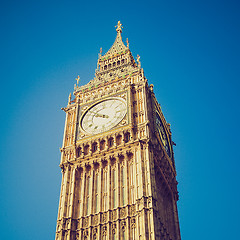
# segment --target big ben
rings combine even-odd
[[[170,124],[166,122],[160,106],[154,94],[153,85],[149,85],[141,65],[139,55],[135,61],[129,48],[129,42],[125,45],[122,40],[122,25],[119,21],[116,27],[117,34],[114,44],[104,55],[100,49],[94,78],[85,85],[79,87],[79,76],[73,92],[74,98],[70,94],[67,106],[63,109],[66,113],[66,117],[60,166],[62,170],[62,180],[56,234],[56,240],[144,240],[181,240],[180,233],[177,206],[178,196],[172,137]]]

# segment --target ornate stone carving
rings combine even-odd
[[[126,229],[126,222],[127,221],[123,220],[121,222],[121,230],[124,232]]]
[[[119,96],[126,100],[126,93],[125,93],[121,95]]]
[[[121,125],[125,125],[127,121],[125,120],[127,119],[123,119],[120,124]],[[126,117],[125,116],[125,118],[126,118]]]
[[[64,217],[62,220],[62,228],[65,228],[66,220]]]
[[[93,240],[97,239],[98,228],[97,230],[97,228],[93,228],[92,233],[93,236]]]
[[[121,208],[120,211],[120,217],[122,218],[126,216],[126,209],[125,208]]]
[[[102,234],[103,236],[107,236],[107,226],[105,224],[102,228]]]
[[[148,207],[151,207],[152,203],[152,198],[150,196],[148,199]]]
[[[106,212],[102,214],[102,222],[106,222],[107,220],[107,212]]]
[[[59,240],[60,238],[59,234],[57,232],[56,236],[56,240]]]
[[[89,233],[89,231],[87,229],[83,231],[83,235],[84,237],[88,237]]]
[[[68,219],[66,221],[66,227],[68,230],[71,226],[71,221],[72,220]]]
[[[136,219],[135,218],[131,218],[130,222],[131,226],[131,228],[135,228],[136,226]]]
[[[116,234],[116,229],[117,227],[115,223],[113,224],[112,225],[112,233],[115,234]]]
[[[93,223],[94,225],[98,224],[98,215],[94,215],[96,216],[93,216]]]
[[[87,217],[83,219],[83,227],[88,227],[89,223],[89,217]]]
[[[80,220],[77,220],[77,229],[80,229],[81,228],[81,224]]]
[[[103,172],[107,172],[108,170],[108,166],[106,165],[105,167],[104,165]]]
[[[113,220],[117,219],[117,210],[116,209],[112,211],[112,218]]]
[[[96,234],[98,231],[98,229],[96,228],[93,229],[93,234]]]
[[[58,223],[57,226],[57,231],[60,231],[61,227],[61,223]]]
[[[136,207],[137,206],[134,205],[130,206],[130,213],[131,215],[135,215],[136,213]]]
[[[125,166],[125,159],[123,155],[120,155],[119,158],[120,166],[123,167]]]

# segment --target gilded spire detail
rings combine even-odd
[[[102,54],[102,49],[101,47],[100,52],[98,55],[97,67],[95,73],[94,83],[96,86],[96,82],[110,81],[111,80],[131,74],[133,73],[131,72],[138,71],[141,67],[140,62],[136,63],[129,48],[129,42],[127,38],[126,42],[126,46],[123,42],[121,34],[123,29],[122,25],[120,21],[119,20],[116,26],[115,26],[117,33],[115,40],[113,44],[109,50],[104,54]],[[93,84],[90,80],[89,85]]]
[[[119,33],[123,32],[122,31],[122,27],[123,28],[121,23],[119,22],[121,21],[118,21],[118,25],[116,26],[114,27],[116,27],[116,31]]]
[[[122,40],[122,35],[121,37],[122,29],[122,25],[120,21],[117,22],[119,23],[115,26],[115,28],[116,26],[117,36],[114,43],[107,53],[102,57],[105,57],[110,56],[120,52],[125,51],[128,49],[124,44]]]

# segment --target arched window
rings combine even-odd
[[[100,143],[100,150],[104,150],[106,143],[105,145],[105,140],[102,140]]]
[[[119,145],[122,143],[122,135],[118,135],[116,138],[116,144]]]
[[[95,141],[92,145],[92,151],[93,153],[97,151],[97,143]]]
[[[87,146],[84,146],[84,155],[87,155],[89,152],[89,145],[85,145]]]
[[[128,132],[124,134],[124,142],[126,143],[130,141],[130,133]]]
[[[108,140],[108,147],[112,147],[114,143],[114,141],[112,137],[111,136]]]
[[[81,147],[78,147],[76,151],[76,156],[77,158],[81,156]]]

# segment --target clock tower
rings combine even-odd
[[[122,25],[119,21],[116,27],[117,35],[114,43],[107,53],[103,55],[100,49],[95,76],[89,83],[83,86],[78,86],[79,76],[74,87],[74,100],[70,94],[67,107],[63,108],[66,113],[66,118],[61,157],[62,180],[56,234],[56,240],[143,240],[181,240],[180,235],[177,206],[178,194],[173,149],[170,126],[166,121],[153,91],[153,85],[149,85],[142,68],[139,55],[135,61],[129,48],[129,42],[126,46],[121,39]]]

